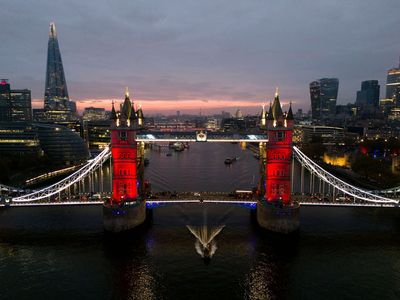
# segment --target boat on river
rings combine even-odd
[[[183,151],[185,148],[184,144],[181,142],[176,142],[171,146],[175,151],[179,152]]]
[[[231,164],[239,159],[239,157],[233,157],[231,158],[226,158],[224,162],[226,164]]]

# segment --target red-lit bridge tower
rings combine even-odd
[[[260,200],[257,207],[257,215],[258,223],[263,227],[272,231],[286,233],[292,232],[297,230],[299,226],[299,207],[291,201],[291,177],[292,147],[292,140],[294,121],[291,105],[287,113],[283,113],[280,103],[278,89],[275,94],[274,103],[270,106],[268,114],[262,119],[261,127],[267,131],[268,141],[263,158],[265,176],[264,195]]]
[[[110,202],[105,204],[103,209],[104,221],[104,227],[107,231],[118,232],[131,229],[144,222],[146,216],[145,203],[139,196],[139,189],[138,170],[142,163],[138,154],[138,146],[136,140],[136,133],[143,128],[143,114],[141,110],[135,111],[133,102],[130,101],[128,89],[126,90],[124,102],[121,111],[117,114],[113,104],[111,114],[111,140],[112,166],[112,196]]]

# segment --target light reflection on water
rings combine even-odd
[[[34,296],[41,299],[232,299],[343,299],[347,298],[380,299],[399,299],[400,214],[398,210],[330,208],[301,208],[301,230],[297,236],[284,237],[267,234],[257,229],[252,222],[250,208],[212,204],[188,204],[155,207],[149,224],[139,230],[118,237],[105,235],[102,229],[102,207],[58,207],[20,208],[0,210],[0,299],[30,299]],[[189,151],[166,157],[159,153],[152,153],[146,175],[152,180],[154,189],[230,191],[236,188],[247,189],[251,186],[253,175],[258,173],[258,161],[235,145],[196,144]],[[210,229],[226,225],[217,236],[218,249],[209,264],[205,264],[193,248],[194,237],[188,231],[186,224],[200,229],[205,224]],[[227,168],[222,161],[229,156],[241,156],[240,160]]]

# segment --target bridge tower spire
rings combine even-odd
[[[265,198],[267,202],[275,201],[279,201],[286,205],[290,203],[291,189],[291,174],[290,170],[291,164],[292,148],[293,120],[287,120],[286,116],[283,114],[279,98],[278,87],[277,89],[272,107],[272,118],[268,120],[267,129],[268,139],[266,161],[266,189]]]
[[[111,142],[112,164],[113,173],[112,174],[112,196],[110,202],[104,204],[104,226],[107,231],[118,232],[130,229],[143,222],[145,218],[145,202],[140,197],[138,188],[140,184],[138,176],[138,164],[140,164],[140,159],[138,159],[138,145],[136,140],[137,132],[143,127],[138,125],[132,103],[129,97],[129,92],[126,87],[125,95],[125,99],[119,114],[115,113],[114,102],[112,105],[111,122]]]
[[[292,203],[291,196],[291,172],[292,150],[292,140],[294,123],[291,105],[288,113],[284,114],[280,103],[278,87],[275,93],[274,100],[269,112],[266,122],[266,129],[268,137],[268,142],[266,146],[265,169],[265,193],[259,202],[257,209],[257,218],[260,225],[270,230],[285,233],[293,231],[298,228],[298,208]],[[285,211],[283,214],[281,210]]]

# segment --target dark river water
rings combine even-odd
[[[400,213],[393,209],[347,208],[301,208],[301,227],[298,234],[290,236],[272,235],[259,230],[252,221],[251,210],[245,207],[210,204],[188,204],[154,207],[152,219],[142,228],[123,236],[109,236],[102,231],[102,207],[79,207],[15,208],[0,210],[0,299],[371,299],[400,299]],[[154,190],[230,191],[239,188],[250,188],[258,178],[258,163],[249,151],[242,151],[238,145],[224,144],[193,144],[189,150],[167,157],[164,152],[147,152],[151,164],[146,168],[146,177],[152,181]],[[214,240],[217,248],[210,262],[204,261],[196,251],[194,238],[185,225],[204,225],[211,229],[217,226],[226,225]],[[223,162],[227,156],[241,156],[237,162],[228,167]]]

